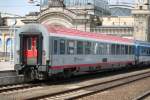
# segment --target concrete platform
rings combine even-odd
[[[15,70],[14,69],[14,63],[12,62],[6,62],[2,61],[4,62],[0,62],[0,87],[2,85],[17,84],[25,82],[24,81],[24,76],[22,75],[18,76]]]
[[[2,61],[4,62],[0,62],[0,71],[13,70],[14,70],[14,63],[12,62],[6,62]]]
[[[0,77],[0,86],[5,85],[9,85],[23,83],[24,81],[24,76],[22,75],[18,76],[10,76]]]

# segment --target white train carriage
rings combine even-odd
[[[127,65],[131,65],[135,64],[134,47],[134,41],[132,40],[114,36],[110,36],[99,33],[92,33],[84,32],[76,30],[53,26],[44,25],[36,24],[31,24],[23,26],[20,30],[19,30],[17,35],[16,36],[16,45],[15,68],[20,74],[22,73],[26,74],[24,75],[33,79],[45,78],[45,76],[58,76],[56,75],[63,76],[67,76],[73,74],[86,73],[98,71],[105,69],[125,67]]]

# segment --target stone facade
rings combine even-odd
[[[94,20],[95,16],[93,15],[88,14],[88,12],[81,10],[83,11],[74,11],[60,7],[58,8],[53,7],[55,8],[50,8],[41,12],[38,16],[26,16],[26,18],[22,20],[25,23],[37,23],[39,22],[43,24],[45,24],[54,25],[59,26],[57,25],[65,27],[70,28],[78,29],[84,31],[90,31],[90,29],[95,22],[96,24],[96,20]]]
[[[3,59],[9,59],[10,53],[9,55],[10,51],[13,51],[14,35],[14,34],[17,30],[19,28],[23,25],[25,24],[20,20],[25,19],[22,17],[5,17],[7,16],[3,17],[5,20],[5,25],[0,26],[0,60]],[[16,23],[14,27],[13,23],[14,25],[14,20],[16,20]]]
[[[98,16],[90,14],[91,13],[91,9],[90,11],[85,9],[73,9],[73,7],[70,9],[65,8],[61,7],[56,8],[56,7],[51,8],[51,7],[47,9],[40,12],[42,13],[38,14],[36,15],[38,16],[25,16],[27,17],[23,20],[21,20],[25,23],[37,23],[39,22],[43,24],[47,24],[51,25],[62,26],[64,27],[77,29],[82,31],[95,32],[106,33],[112,35],[116,35],[125,37],[132,38],[133,34],[133,26],[134,18],[133,20],[132,16],[127,16],[123,17],[123,16],[120,17],[116,16],[116,17],[111,16],[101,17],[103,16]]]
[[[24,17],[20,18],[11,17],[7,17],[7,23],[6,21],[7,26],[0,26],[0,52],[8,52],[11,50],[7,48],[7,43],[10,38],[10,32],[13,32],[14,28],[10,25],[13,18],[17,19],[17,23],[15,27],[16,29],[27,23],[39,23],[51,25],[59,26],[76,29],[83,31],[91,32],[95,32],[101,34],[115,35],[138,40],[146,41],[150,41],[150,13],[149,0],[145,0],[144,2],[137,5],[135,7],[132,11],[133,16],[98,16],[93,14],[92,12],[94,11],[91,5],[87,6],[86,5],[86,9],[83,7],[76,9],[76,7],[70,7],[68,8],[64,7],[63,2],[57,2],[62,0],[51,0],[51,1],[55,2],[56,5],[53,4],[53,8],[52,6],[45,9],[41,9],[41,13],[32,13]],[[59,5],[59,7],[55,6]],[[51,5],[50,1],[49,2]]]
[[[139,3],[132,11],[133,17],[134,15],[134,21],[135,19],[134,24],[134,39],[139,40],[145,41],[149,41],[150,43],[150,7],[149,2],[150,4],[149,0],[145,0],[142,2],[141,0]]]

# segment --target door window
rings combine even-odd
[[[32,38],[28,38],[27,41],[27,49],[30,50],[32,49]]]
[[[54,54],[57,54],[58,50],[58,41],[56,40],[55,39],[53,44],[54,46],[54,51],[53,49]]]

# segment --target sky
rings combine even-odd
[[[29,5],[28,0],[0,0],[0,11],[4,13],[11,13],[16,14],[21,16],[25,16],[23,15],[28,14],[29,11],[38,11],[39,10],[39,6],[34,6],[37,4],[30,4]]]
[[[28,0],[0,0],[0,12],[5,13],[10,13],[18,15],[23,16],[27,14],[29,13],[27,12],[35,11],[39,11],[39,6],[34,6],[38,3],[34,4],[30,4],[29,5]],[[119,1],[124,2],[131,3],[135,0],[110,0],[108,1],[114,2]]]

